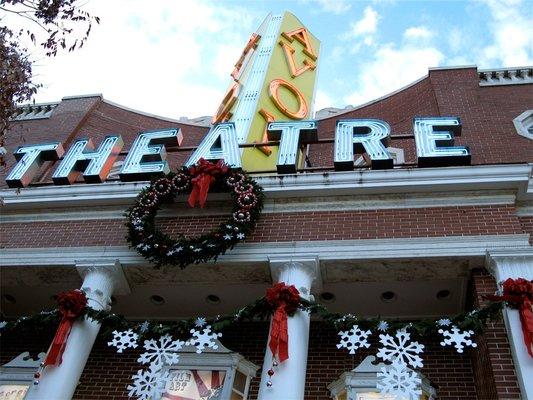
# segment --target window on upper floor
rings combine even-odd
[[[519,135],[523,136],[529,139],[533,140],[533,110],[528,110],[517,116],[513,121],[514,125]]]

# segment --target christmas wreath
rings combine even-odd
[[[195,166],[184,167],[176,173],[172,173],[152,181],[151,185],[140,192],[134,205],[126,211],[128,234],[127,239],[131,246],[158,267],[165,265],[178,265],[181,269],[192,263],[200,263],[215,259],[244,240],[253,231],[263,206],[262,188],[244,172],[232,170],[222,162],[214,163],[201,159]],[[177,195],[189,193],[188,203],[192,208],[198,203],[203,209],[209,189],[230,193],[233,205],[230,218],[211,232],[195,237],[182,236],[174,238],[158,229],[155,222],[156,215],[162,204],[172,203]]]

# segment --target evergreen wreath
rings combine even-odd
[[[245,239],[254,229],[263,206],[263,192],[261,187],[243,171],[232,170],[220,161],[215,164],[201,158],[196,165],[189,167],[182,167],[180,171],[153,180],[150,185],[139,193],[133,206],[126,211],[128,232],[127,240],[131,246],[157,267],[165,265],[176,265],[183,268],[192,263],[201,263],[213,260]],[[173,203],[177,195],[190,193],[188,201],[192,208],[198,202],[202,208],[207,198],[207,193],[211,188],[215,191],[230,193],[232,201],[232,212],[228,220],[209,233],[194,237],[182,236],[174,238],[158,229],[155,222],[156,215],[162,205]]]

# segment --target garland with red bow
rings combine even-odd
[[[87,299],[84,292],[80,290],[72,290],[70,291],[59,294],[57,300],[59,312],[62,318],[60,322],[50,348],[44,362],[44,366],[55,365],[60,365],[62,361],[62,356],[64,352],[68,337],[72,328],[74,321],[80,316],[85,313],[87,305]]]
[[[266,301],[271,306],[274,311],[271,325],[269,347],[271,350],[274,358],[278,357],[279,361],[282,362],[289,358],[288,349],[288,316],[292,316],[301,305],[301,300],[299,292],[294,285],[287,285],[283,282],[275,284],[266,291]]]
[[[214,163],[201,158],[195,166],[184,167],[179,171],[154,180],[151,185],[140,192],[134,205],[126,211],[128,232],[127,239],[132,247],[158,267],[165,265],[178,265],[181,269],[192,263],[199,263],[217,259],[217,257],[247,238],[254,228],[263,206],[262,188],[244,172],[232,170],[221,161]],[[232,202],[232,213],[228,219],[211,232],[195,237],[182,236],[174,238],[158,229],[155,222],[158,210],[165,204],[173,203],[177,195],[189,193],[188,204],[192,207],[198,205],[203,208],[210,190],[230,193]]]
[[[512,279],[510,278],[502,283],[502,296],[492,295],[486,296],[486,298],[492,301],[504,301],[511,307],[518,310],[519,312],[524,339],[526,347],[530,356],[533,357],[533,282],[522,278]]]

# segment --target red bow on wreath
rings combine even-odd
[[[59,312],[62,315],[62,319],[56,332],[51,346],[44,362],[44,366],[51,365],[60,365],[62,361],[62,357],[74,320],[83,313],[87,305],[87,299],[83,291],[77,290],[73,290],[59,294],[57,299]]]
[[[189,205],[194,208],[197,202],[199,203],[201,208],[203,208],[205,204],[210,186],[215,180],[216,176],[224,174],[227,172],[228,168],[221,159],[216,164],[201,158],[196,165],[190,168],[192,190],[189,196],[188,201]]]
[[[518,309],[520,317],[525,344],[530,356],[533,357],[533,282],[522,278],[514,279],[510,278],[503,282],[503,295],[499,296],[493,295],[485,296],[488,300],[495,301],[505,301],[513,308]]]
[[[288,315],[292,315],[296,311],[300,304],[300,297],[299,292],[294,285],[287,285],[283,282],[280,282],[267,289],[266,296],[267,302],[275,309],[271,326],[269,346],[274,357],[278,354],[280,363],[289,358],[288,351],[288,332],[287,321]]]

